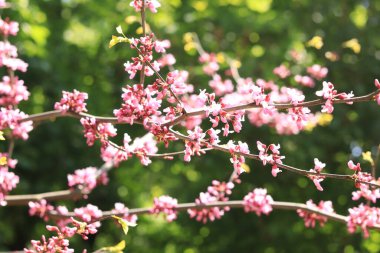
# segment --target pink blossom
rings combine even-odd
[[[76,113],[87,112],[85,100],[89,99],[88,98],[88,94],[84,92],[80,92],[74,89],[73,92],[62,91],[62,93],[63,97],[61,98],[60,102],[56,102],[54,107],[56,111],[57,110],[61,111],[63,113],[67,113],[65,112],[71,111]]]
[[[152,13],[156,13],[157,11],[157,7],[158,9],[161,5],[158,0],[144,0],[145,2],[144,4],[143,0],[133,0],[130,2],[130,6],[135,8],[136,13],[137,12],[140,12],[143,6],[143,3],[145,8],[149,8]]]
[[[211,76],[215,74],[219,69],[219,64],[217,63],[217,59],[215,54],[211,53],[204,53],[199,57],[199,61],[202,63],[204,63],[203,68],[204,73]]]
[[[281,64],[281,65],[275,68],[274,67],[273,73],[282,79],[284,79],[292,74],[291,73],[290,71],[285,65]]]
[[[295,75],[294,78],[295,81],[300,84],[307,87],[313,88],[315,86],[315,82],[314,81],[311,77],[307,76]]]
[[[227,197],[232,193],[232,189],[234,188],[234,184],[231,182],[225,183],[227,182],[220,182],[216,180],[213,180],[212,185],[208,187],[207,192],[201,192],[199,196],[195,201],[196,205],[200,207],[196,208],[192,208],[187,210],[190,218],[194,218],[198,221],[205,223],[208,221],[214,221],[215,219],[219,219],[223,216],[225,212],[230,210],[229,206],[222,207],[200,208],[201,206],[211,204],[217,201],[226,201],[230,198]]]
[[[315,64],[310,67],[307,68],[307,72],[312,76],[317,79],[320,80],[326,77],[328,73],[328,69],[317,64]]]
[[[262,164],[265,165],[268,163],[272,165],[272,174],[275,178],[279,172],[281,172],[282,171],[278,168],[277,164],[282,164],[281,160],[285,158],[285,156],[280,156],[279,147],[280,149],[280,144],[276,145],[271,143],[268,147],[264,144],[259,141],[257,141],[257,147],[259,151],[259,156],[260,160],[264,163]],[[271,154],[268,153],[268,151],[271,151]]]
[[[199,156],[205,152],[201,150],[202,144],[203,146],[202,142],[206,134],[202,132],[204,131],[199,127],[197,125],[194,130],[195,131],[189,130],[187,131],[189,135],[188,136],[190,140],[185,142],[185,148],[186,146],[184,160],[188,162],[191,160],[191,156],[197,155]]]
[[[380,209],[376,207],[372,207],[365,205],[361,204],[357,207],[351,208],[349,210],[349,214],[347,223],[347,227],[350,234],[355,232],[357,227],[360,227],[361,229],[364,233],[364,237],[368,237],[369,235],[368,228],[375,226],[379,226],[380,224]]]
[[[28,89],[24,86],[24,82],[23,80],[19,80],[17,76],[15,76],[11,78],[8,76],[4,76],[2,82],[0,82],[0,105],[4,106],[9,105],[15,105],[19,104],[22,100],[27,100],[30,94],[27,90]]]
[[[10,173],[6,167],[0,167],[0,206],[4,206],[7,204],[5,200],[6,195],[12,190],[16,187],[19,182],[19,178],[15,173],[11,172]]]
[[[164,195],[157,198],[156,196],[154,199],[154,205],[150,212],[155,214],[164,213],[168,222],[171,222],[177,218],[177,213],[176,209],[178,205],[178,203],[177,199],[171,197],[166,195]]]
[[[373,189],[368,185],[364,184],[359,184],[359,188],[361,188],[357,191],[352,192],[352,200],[358,200],[362,197],[367,200],[371,201],[376,204],[376,200],[380,198],[380,190],[379,188]]]
[[[159,63],[160,67],[160,68],[166,66],[172,66],[176,63],[176,59],[173,54],[166,54],[164,55],[156,61]]]
[[[116,148],[117,147],[112,146],[109,144],[106,145],[102,146],[101,151],[101,158],[102,158],[104,162],[112,164],[114,167],[118,167],[121,162],[125,161],[130,157],[133,155],[127,152]]]
[[[306,227],[310,227],[314,228],[316,224],[317,220],[318,221],[320,226],[323,227],[327,221],[329,219],[327,217],[310,211],[301,209],[297,209],[297,212],[300,217],[304,219],[305,225]],[[306,206],[311,209],[329,214],[330,213],[334,213],[334,210],[331,201],[320,201],[318,205],[314,204],[312,200],[308,200],[306,203]]]
[[[148,155],[157,153],[158,149],[157,147],[157,143],[154,139],[154,135],[150,133],[149,133],[140,138],[135,138],[132,144],[130,144],[131,139],[130,138],[128,134],[124,134],[124,147],[129,153],[133,153],[139,158],[141,163],[146,166],[150,164],[151,160],[149,159]]]
[[[51,238],[45,239],[47,238],[43,235],[40,241],[35,240],[31,240],[32,248],[33,249],[24,249],[24,252],[29,253],[53,253],[57,252],[68,253],[74,253],[73,249],[69,248],[69,240],[65,238],[72,236],[73,233],[68,233],[68,231],[73,231],[75,235],[75,232],[77,229],[72,230],[66,229],[66,232],[61,232],[58,227],[50,226],[46,226],[47,230],[54,232],[57,232],[57,236],[52,236]]]
[[[272,206],[273,200],[271,196],[267,194],[267,189],[257,188],[251,192],[246,195],[243,200],[244,210],[246,212],[255,212],[259,217],[262,214],[268,215],[272,210]]]
[[[76,217],[78,217],[82,220],[86,222],[92,222],[97,219],[101,217],[102,217],[102,212],[98,207],[91,204],[89,204],[85,207],[83,207],[74,209],[74,214],[75,212]]]
[[[231,139],[227,144],[227,148],[228,148],[230,153],[232,157],[230,160],[233,165],[235,172],[239,175],[245,171],[242,166],[242,165],[245,161],[245,157],[241,155],[238,154],[240,153],[245,154],[249,154],[249,148],[247,144],[240,141],[239,140],[238,145],[235,145]]]
[[[378,79],[375,79],[374,82],[375,86],[379,89],[380,89],[380,83]]]
[[[49,212],[53,210],[54,208],[52,205],[48,204],[46,200],[44,199],[42,199],[42,200],[34,202],[30,201],[28,204],[29,208],[29,215],[32,216],[39,216],[39,217],[44,219],[44,221],[48,221],[49,219]]]
[[[71,187],[79,187],[83,192],[87,193],[91,192],[97,185],[101,184],[105,185],[107,184],[109,180],[106,173],[104,172],[101,173],[97,168],[93,167],[87,167],[87,168],[75,170],[74,174],[70,174],[67,176],[68,182],[68,186]]]
[[[322,176],[319,175],[326,164],[321,162],[316,158],[314,158],[314,162],[315,164],[314,169],[311,169],[308,171],[313,172],[318,174],[314,175],[316,174],[311,174],[307,176],[312,180],[316,187],[319,191],[323,191],[323,189],[321,185],[320,184],[325,178],[326,177]]]
[[[154,47],[156,52],[159,53],[165,53],[167,48],[170,48],[171,44],[169,40],[165,40],[159,41],[161,40],[157,40],[155,41],[155,45]]]
[[[97,139],[100,139],[103,145],[107,142],[109,137],[113,137],[117,135],[117,129],[110,123],[97,123],[95,118],[87,117],[85,118],[81,118],[80,122],[84,128],[84,136],[86,137],[87,141],[87,145],[91,146],[95,143],[93,142]]]
[[[6,0],[0,0],[0,9],[7,8],[8,6],[8,2],[7,4]]]
[[[233,91],[234,87],[232,81],[228,79],[223,81],[220,75],[216,74],[214,75],[213,76],[213,80],[209,81],[209,85],[213,90],[217,96],[221,96],[227,93],[231,93]]]
[[[15,138],[20,138],[24,140],[28,139],[29,135],[27,134],[33,129],[32,122],[32,121],[19,122],[21,121],[21,120],[26,118],[27,116],[26,114],[22,112],[18,109],[13,110],[11,109],[1,108],[0,111],[0,130],[3,130],[8,128],[11,130],[12,134]]]
[[[120,203],[115,203],[114,207],[115,207],[112,211],[113,214],[118,215],[122,214],[122,218],[131,223],[136,224],[137,222],[138,216],[134,214],[129,214],[129,210],[124,204]]]
[[[19,26],[18,22],[10,21],[8,18],[4,20],[0,18],[0,32],[3,36],[7,36],[11,35],[16,36],[19,30]],[[3,8],[1,7],[6,6],[6,4],[4,1],[2,4],[0,0],[0,8]]]
[[[349,168],[350,169],[355,171],[356,172],[360,172],[361,170],[360,163],[357,163],[357,165],[354,164],[352,160],[350,160],[347,164]]]

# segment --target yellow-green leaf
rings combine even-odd
[[[360,53],[361,50],[361,46],[358,40],[359,39],[354,38],[352,39],[351,39],[347,41],[346,41],[341,45],[345,48],[349,48],[350,49],[356,54]]]
[[[130,40],[128,38],[120,37],[119,37],[112,35],[111,41],[109,43],[109,48],[111,48],[117,44],[120,43],[125,42],[130,43]]]
[[[119,25],[116,29],[116,30],[119,34],[123,34],[123,32],[121,26]]]
[[[102,252],[119,253],[122,253],[126,246],[126,244],[124,240],[120,242],[116,245],[108,247],[104,247],[99,250]]]
[[[315,49],[320,49],[322,48],[324,43],[323,44],[323,40],[322,37],[318,36],[315,36],[307,42],[307,46],[317,48]]]
[[[8,165],[7,164],[7,158],[5,156],[1,156],[3,157],[0,157],[0,166]]]
[[[134,227],[137,225],[137,224],[129,222],[128,221],[121,218],[117,216],[113,215],[112,218],[114,218],[122,227],[124,234],[127,235],[129,228],[129,226]]]
[[[0,131],[0,140],[5,140],[3,131]]]
[[[374,165],[374,161],[373,161],[371,152],[369,151],[365,152],[363,152],[362,155],[363,160],[368,161],[372,166]]]

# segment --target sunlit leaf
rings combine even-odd
[[[126,246],[126,242],[124,240],[120,242],[117,245],[106,247],[101,248],[99,251],[103,252],[118,253],[122,253]]]
[[[5,140],[3,131],[0,131],[0,140]]]
[[[129,226],[134,227],[138,225],[136,223],[128,222],[128,221],[121,218],[117,216],[113,215],[112,218],[114,218],[122,227],[124,233],[126,236],[129,230]]]
[[[363,160],[368,161],[373,167],[374,163],[374,160],[372,158],[372,153],[369,151],[365,152],[363,152],[362,155]]]
[[[111,41],[109,43],[109,48],[111,48],[117,44],[120,43],[124,42],[128,42],[128,43],[130,42],[128,38],[120,37],[119,37],[112,35]]]
[[[366,7],[365,7],[362,5],[357,5],[354,10],[350,13],[350,18],[353,23],[359,28],[364,28],[366,24],[368,19],[368,15]]]
[[[123,32],[121,26],[119,25],[116,29],[116,30],[119,34],[123,34]]]
[[[322,37],[318,36],[315,36],[307,42],[307,46],[316,48],[317,49],[321,49],[323,46],[324,45]]]
[[[345,48],[349,48],[350,49],[356,54],[360,53],[361,50],[361,46],[358,40],[359,39],[354,38],[352,39],[351,39],[347,41],[346,41],[341,45]]]
[[[0,166],[3,166],[7,164],[7,158],[5,156],[1,156],[3,157],[0,157]]]
[[[258,13],[263,13],[267,12],[270,8],[272,3],[272,0],[246,0],[246,1],[248,8],[252,10],[253,11],[260,12]]]

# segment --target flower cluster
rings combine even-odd
[[[134,8],[136,12],[140,12],[144,5],[145,8],[149,8],[152,13],[156,13],[157,11],[156,7],[157,8],[159,8],[161,5],[158,0],[134,0],[130,2],[130,6]],[[146,2],[143,2],[144,1]]]
[[[112,211],[113,214],[118,215],[122,214],[122,218],[128,222],[135,224],[136,224],[138,217],[137,215],[133,214],[129,214],[129,208],[127,208],[124,204],[120,203],[115,203],[114,207],[115,207]]]
[[[62,97],[60,101],[61,102],[56,102],[54,106],[55,110],[59,110],[63,113],[65,113],[69,111],[76,113],[87,112],[85,100],[89,99],[88,98],[88,94],[84,92],[80,92],[74,89],[73,92],[62,91]]]
[[[245,162],[245,157],[241,155],[238,154],[240,153],[245,154],[249,154],[249,148],[247,144],[240,141],[239,140],[238,145],[235,145],[231,139],[227,144],[227,146],[232,157],[230,160],[233,165],[235,172],[239,175],[245,171],[242,166]]]
[[[278,168],[278,164],[282,164],[281,160],[285,158],[285,156],[281,156],[280,153],[279,148],[280,150],[280,144],[276,145],[275,144],[271,144],[267,147],[268,146],[264,144],[259,141],[257,141],[257,147],[259,151],[259,157],[260,159],[263,163],[263,165],[266,165],[267,163],[272,165],[272,172],[271,172],[274,177],[276,177],[279,172],[281,172],[282,171]],[[268,153],[270,150],[271,154]]]
[[[320,184],[324,179],[325,177],[319,175],[324,167],[326,166],[326,164],[321,162],[316,158],[314,158],[314,165],[315,163],[314,169],[310,169],[309,171],[314,173],[318,173],[316,175],[314,174],[309,174],[308,177],[312,180],[316,187],[319,191],[323,191],[323,189],[321,185]]]
[[[87,118],[81,118],[81,120],[80,121],[84,129],[83,131],[88,146],[92,146],[94,143],[96,139],[100,139],[103,145],[106,143],[109,137],[113,137],[117,135],[117,129],[110,123],[98,123],[95,118],[89,117],[85,117]]]
[[[220,68],[218,63],[216,55],[213,53],[204,53],[199,57],[199,61],[204,64],[203,66],[203,70],[206,74],[211,76],[215,74],[219,69]]]
[[[151,162],[148,155],[157,153],[158,149],[157,147],[157,143],[154,139],[154,135],[150,133],[147,134],[140,138],[135,138],[133,142],[131,144],[131,139],[128,134],[124,134],[124,147],[126,151],[130,154],[134,154],[139,158],[141,163],[145,166],[149,165]]]
[[[19,182],[19,177],[14,173],[10,171],[9,172],[9,168],[13,169],[16,167],[17,161],[17,160],[10,158],[9,158],[7,153],[0,153],[0,157],[5,157],[6,161],[5,164],[0,165],[0,206],[3,206],[7,204],[5,200],[5,198],[8,193],[9,192],[16,187]]]
[[[229,206],[221,207],[211,207],[203,208],[201,207],[207,205],[211,205],[218,201],[226,201],[230,198],[227,196],[231,195],[234,184],[231,182],[225,183],[227,182],[220,182],[216,180],[212,180],[212,185],[208,187],[207,192],[201,192],[199,196],[195,201],[197,208],[192,208],[187,210],[190,218],[194,218],[198,221],[205,223],[208,221],[214,221],[215,219],[219,219],[223,216],[225,212],[230,210]]]
[[[53,210],[54,208],[52,205],[48,204],[46,200],[44,199],[41,200],[37,202],[35,202],[30,201],[28,204],[29,208],[29,215],[32,216],[39,216],[39,217],[44,219],[44,221],[48,221],[49,219],[49,212]]]
[[[337,90],[334,89],[334,85],[330,82],[323,82],[323,89],[321,90],[316,92],[316,95],[326,100],[325,105],[322,106],[322,112],[332,113],[334,109],[333,105],[333,101],[335,98],[344,99],[348,99],[353,97],[354,95],[352,92],[348,94],[346,93],[340,93],[338,94]],[[347,102],[347,104],[353,103],[351,102]]]
[[[74,187],[79,187],[84,193],[88,193],[92,191],[97,185],[101,184],[105,185],[107,184],[109,179],[108,178],[106,173],[104,172],[99,171],[97,168],[93,167],[87,167],[87,168],[75,170],[74,174],[70,174],[67,176],[68,182],[68,186],[73,188]]]
[[[306,227],[310,227],[314,228],[316,224],[317,221],[321,227],[327,222],[328,218],[325,216],[316,213],[301,209],[298,209],[297,212],[300,217],[304,219],[305,225]],[[326,213],[334,213],[334,210],[331,201],[320,201],[318,205],[314,204],[312,200],[308,200],[306,203],[306,206],[311,209]]]
[[[262,214],[268,215],[272,210],[272,206],[273,200],[271,196],[267,194],[267,189],[258,188],[256,189],[246,195],[243,200],[244,210],[246,212],[255,212],[259,217]]]
[[[101,217],[102,217],[102,211],[96,206],[89,204],[85,207],[83,207],[74,209],[74,212],[76,216],[85,222],[92,222],[97,219]]]
[[[380,209],[376,207],[371,207],[367,205],[360,204],[358,207],[350,208],[349,211],[349,215],[347,223],[347,228],[350,233],[354,233],[355,232],[357,227],[360,227],[364,233],[364,236],[367,237],[369,236],[368,228],[375,226],[379,226],[380,224]]]
[[[279,77],[279,78],[284,79],[289,76],[291,75],[291,73],[289,69],[284,65],[283,64],[277,67],[273,70],[273,73]]]
[[[164,195],[157,198],[156,196],[154,199],[154,205],[150,210],[150,212],[155,214],[164,213],[168,222],[171,222],[177,218],[177,213],[176,209],[178,205],[178,203],[177,199],[171,197],[166,195]]]
[[[188,136],[190,140],[185,141],[185,148],[186,146],[185,152],[184,159],[187,163],[191,160],[191,156],[194,156],[195,154],[199,156],[201,154],[205,152],[201,149],[203,145],[202,142],[206,134],[202,132],[204,131],[198,126],[196,126],[194,130],[188,130]]]

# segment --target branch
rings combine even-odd
[[[312,172],[293,167],[285,164],[281,164],[277,163],[277,167],[284,169],[288,171],[308,177],[308,176],[312,175],[335,179],[342,180],[351,181],[353,182],[365,184],[376,188],[380,188],[380,185],[379,185],[375,183],[367,182],[360,180],[357,179],[350,175],[341,174],[321,173]],[[228,153],[230,153],[229,149],[219,145],[212,145],[203,141],[201,141],[202,144],[207,146],[211,146],[213,149]],[[249,154],[238,152],[234,152],[235,154],[251,159],[255,160],[260,161],[259,155]],[[170,129],[171,133],[172,133],[179,139],[181,139],[187,141],[193,141],[193,140],[186,136],[172,129]]]
[[[9,195],[5,197],[5,201],[7,202],[7,206],[23,206],[27,205],[31,201],[39,201],[43,199],[48,200],[46,201],[68,200],[76,200],[82,198],[85,194],[79,189],[76,189],[72,190],[67,190],[48,192],[35,194],[19,195]]]

